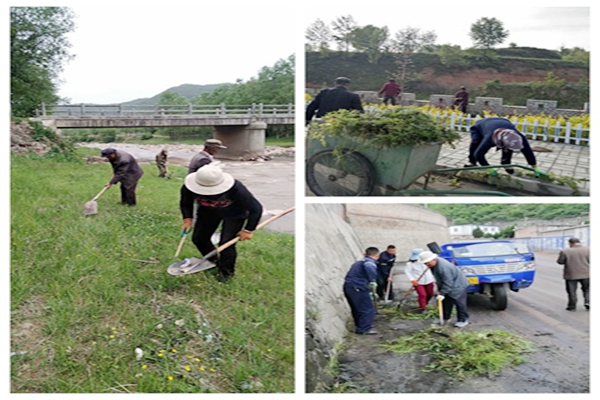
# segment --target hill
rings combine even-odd
[[[589,204],[429,204],[427,207],[443,214],[450,220],[452,224],[480,224],[488,222],[517,222],[526,218],[531,219],[550,220],[578,216],[583,213],[589,213]]]
[[[561,87],[558,107],[580,109],[589,101],[589,64],[582,62],[567,61],[559,59],[551,52],[540,49],[527,51],[522,49],[505,49],[494,58],[462,57],[460,63],[450,64],[442,59],[439,54],[425,53],[417,53],[412,58],[412,64],[417,77],[404,88],[406,92],[415,93],[418,100],[428,100],[431,94],[453,94],[461,86],[466,86],[473,100],[476,96],[493,97],[502,97],[506,105],[523,105],[523,98],[535,98],[526,95],[538,95],[540,83],[545,81],[550,74],[556,79],[566,82]],[[338,76],[347,76],[352,80],[351,91],[376,91],[399,70],[393,53],[383,53],[376,63],[370,63],[367,54],[352,52],[348,53],[331,51],[326,53],[306,52],[306,88],[318,89],[332,85],[332,81]],[[515,89],[515,85],[527,85],[525,89],[519,88]],[[493,82],[493,88],[488,84]]]
[[[157,104],[162,94],[168,92],[172,92],[187,98],[188,99],[192,99],[197,97],[201,94],[207,92],[211,92],[217,88],[226,84],[227,83],[221,83],[217,84],[200,85],[192,84],[183,84],[178,86],[172,87],[152,97],[148,98],[143,98],[137,99],[122,103],[122,104],[127,105],[153,105]]]

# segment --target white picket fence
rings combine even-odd
[[[537,120],[530,122],[526,120],[521,120],[517,117],[512,117],[511,121],[517,128],[522,133],[529,139],[551,142],[558,142],[586,146],[590,145],[590,128],[583,128],[581,123],[574,125],[569,122],[563,125],[559,122],[551,125],[548,120],[542,123]],[[430,111],[428,114],[436,120],[454,130],[461,132],[469,132],[470,127],[483,117],[460,114],[454,112],[440,111]]]

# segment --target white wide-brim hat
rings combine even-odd
[[[434,260],[438,257],[436,254],[430,251],[423,251],[423,252],[419,254],[419,262],[423,263],[424,264]]]
[[[229,174],[222,171],[221,168],[215,165],[208,164],[200,168],[195,172],[187,175],[185,179],[185,186],[191,191],[197,194],[206,195],[215,195],[223,193],[230,189],[235,183],[234,178]]]

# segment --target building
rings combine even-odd
[[[463,225],[452,225],[448,227],[449,233],[453,240],[460,239],[473,239],[473,230],[478,228],[485,234],[493,235],[499,233],[501,229],[499,226],[493,225],[484,225],[468,224]]]

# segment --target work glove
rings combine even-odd
[[[183,220],[182,231],[182,235],[187,234],[192,231],[193,219],[191,218],[186,218]]]
[[[498,176],[498,172],[494,169],[489,169],[488,172],[488,176],[492,177],[496,177]]]
[[[547,174],[543,172],[536,167],[534,167],[534,175],[535,177],[546,176]]]
[[[446,297],[440,294],[438,296],[437,294],[436,300],[441,300],[442,302],[445,298]]]
[[[371,282],[368,284],[368,288],[373,291],[375,291],[377,288],[377,283],[375,282]]]
[[[369,295],[372,301],[374,301],[380,297],[374,292],[369,292]]]
[[[413,286],[416,286],[414,287],[418,286],[418,281],[416,280],[412,280],[411,282]]]

